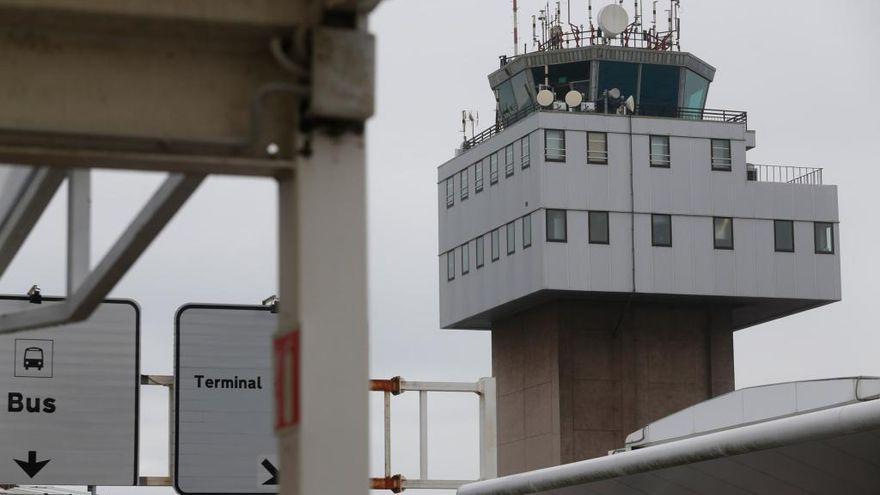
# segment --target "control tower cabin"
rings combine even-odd
[[[715,69],[692,54],[678,51],[677,15],[668,32],[642,29],[639,15],[631,25],[616,2],[600,12],[599,27],[564,33],[561,22],[543,11],[542,33],[535,36],[536,51],[501,59],[501,67],[488,76],[497,101],[497,122],[485,131],[467,136],[456,156],[438,167],[440,321],[442,328],[491,330],[493,369],[498,384],[500,476],[599,456],[623,446],[626,435],[653,421],[734,388],[733,331],[841,300],[837,187],[823,184],[821,169],[748,163],[747,152],[756,146],[755,130],[749,130],[746,112],[704,108]],[[621,10],[627,22],[614,27]]]

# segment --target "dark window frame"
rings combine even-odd
[[[515,253],[516,247],[516,236],[515,221],[511,221],[505,225],[506,241],[506,254],[509,256]]]
[[[728,172],[732,171],[732,149],[731,140],[727,139],[714,139],[710,139],[710,156],[711,170],[716,171],[724,171]],[[718,142],[725,142],[727,146],[728,156],[727,158],[722,158],[720,157],[716,158],[715,153],[716,146],[714,144]],[[725,163],[716,164],[716,160],[720,161],[727,160],[728,163],[724,164]]]
[[[567,243],[567,210],[561,209],[545,209],[545,231],[546,242]],[[555,213],[562,212],[563,216],[562,215],[564,226],[563,233],[563,237],[558,239],[551,238],[551,231],[550,227],[551,223],[549,220],[551,213]]]
[[[835,238],[835,226],[833,222],[813,222],[814,226],[814,254],[825,254],[834,255],[836,251]],[[826,226],[830,227],[830,250],[820,250],[817,241],[817,235],[819,226]]]
[[[514,162],[515,162],[514,155],[514,144],[510,144],[504,148],[505,164],[505,177],[513,177],[515,169]]]
[[[468,199],[470,190],[469,183],[469,167],[460,172],[459,177],[459,191],[460,201],[464,201]]]
[[[480,235],[475,240],[475,265],[477,270],[483,267],[485,262],[484,255],[485,241],[484,239],[485,235]]]
[[[522,248],[526,249],[532,246],[532,242],[531,213],[521,217],[522,239]]]
[[[610,245],[610,215],[608,211],[588,211],[588,244]],[[593,215],[602,213],[605,217],[605,222],[604,241],[594,240],[593,237]]]
[[[446,255],[447,259],[447,282],[451,281],[455,279],[455,248],[451,249],[453,250],[447,251]]]
[[[521,163],[521,169],[524,170],[530,167],[531,156],[530,153],[530,134],[520,139]]]
[[[790,253],[794,253],[796,248],[794,229],[794,220],[773,220],[774,246],[774,252]],[[780,248],[779,244],[779,240],[777,234],[777,229],[780,224],[788,224],[791,237],[791,249],[786,249]]]
[[[489,155],[489,166],[490,186],[498,183],[499,178],[498,169],[498,164],[500,151]]]
[[[545,161],[552,162],[562,163],[566,162],[567,156],[566,135],[565,130],[559,129],[544,129],[544,136]],[[562,137],[562,145],[561,149],[556,151],[561,151],[562,158],[553,158],[549,156],[548,149],[548,132],[560,132]]]
[[[735,248],[734,221],[733,217],[713,217],[712,229],[713,235],[713,245],[714,249],[719,250],[734,250]],[[716,230],[716,222],[720,220],[730,220],[730,246],[723,245],[719,245],[719,238],[715,236]]]
[[[500,228],[496,228],[490,232],[490,253],[491,261],[494,262],[498,261],[500,258]]]
[[[669,135],[649,135],[649,165],[653,168],[671,168],[671,140]],[[654,148],[654,139],[664,138],[666,141],[666,147],[668,152],[666,155],[665,161],[661,160],[655,161],[653,150]]]
[[[484,182],[483,167],[483,162],[482,160],[474,164],[474,171],[475,195],[483,191]]]
[[[455,198],[454,175],[445,180],[446,192],[446,208],[448,209],[454,206],[455,202]]]
[[[607,132],[587,131],[587,163],[590,164],[604,165],[608,165],[609,161],[608,136]],[[604,158],[595,159],[591,158],[590,141],[590,135],[602,135],[604,140],[604,148],[605,148],[603,152],[593,152],[596,153],[604,153]]]
[[[672,247],[672,215],[668,214],[651,214],[651,238],[652,246],[657,247]],[[668,226],[668,233],[669,243],[661,243],[657,242],[655,235],[654,228],[654,221],[655,217],[665,217],[669,219]]]
[[[460,246],[460,250],[462,277],[470,272],[470,270],[469,241]]]

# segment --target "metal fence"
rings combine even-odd
[[[371,489],[384,490],[400,493],[407,489],[456,489],[463,485],[477,480],[431,480],[428,473],[428,393],[471,393],[479,395],[479,412],[480,480],[497,477],[497,436],[496,387],[494,378],[483,378],[476,382],[410,382],[398,377],[386,380],[371,380],[371,391],[384,393],[384,478],[371,478]],[[419,479],[408,479],[400,474],[393,474],[391,460],[391,398],[408,391],[417,391],[419,395]]]
[[[747,180],[751,181],[781,183],[801,184],[810,185],[823,185],[823,169],[814,167],[791,166],[758,164],[753,164],[749,163],[747,166]]]

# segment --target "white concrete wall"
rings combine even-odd
[[[838,222],[837,187],[746,181],[746,149],[755,136],[740,124],[645,117],[628,118],[615,116],[539,112],[438,168],[439,249],[441,325],[446,326],[542,289],[613,292],[835,300],[840,299],[839,230],[835,224],[835,255],[814,254],[812,221]],[[444,179],[527,134],[531,135],[531,168],[520,170],[519,146],[515,146],[515,176],[504,177],[503,156],[499,163],[499,183],[490,187],[488,161],[484,173],[484,191],[475,195],[473,169],[469,169],[470,198],[460,201],[460,182],[455,176],[455,205],[447,210]],[[506,256],[503,227],[501,261],[492,264],[487,236],[485,268],[476,270],[473,239],[527,213],[532,212],[533,248]],[[568,243],[545,243],[544,208],[568,210]],[[610,211],[610,245],[587,243],[587,214],[589,210]],[[458,258],[456,280],[447,283],[445,252],[467,240],[471,245],[471,271],[462,277]],[[651,246],[650,213],[673,214],[673,247]],[[795,253],[775,253],[773,242],[773,219],[795,220]],[[672,160],[670,168],[649,167],[649,138],[650,134],[669,135]],[[566,162],[544,161],[544,129],[563,129],[566,133]],[[607,132],[609,156],[608,165],[586,163],[587,131]],[[714,216],[734,218],[734,250],[715,250],[713,245],[712,220]],[[711,170],[710,139],[731,139],[732,171]]]

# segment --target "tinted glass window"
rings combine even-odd
[[[590,61],[551,65],[548,68],[548,78],[547,82],[554,90],[556,100],[564,101],[565,94],[572,89],[579,91],[589,97]],[[535,87],[545,84],[545,75],[543,67],[537,67],[532,69]]]
[[[602,61],[599,68],[598,91],[598,103],[600,110],[604,110],[604,103],[603,92],[610,89],[615,88],[619,89],[621,93],[621,102],[629,96],[636,97],[638,74],[638,64],[619,62]],[[620,102],[609,101],[609,112],[615,110],[618,106]]]
[[[815,252],[818,254],[834,254],[834,238],[833,223],[817,222],[814,225]]]
[[[526,136],[520,140],[521,148],[521,168],[524,169],[530,167],[530,136]]]
[[[531,246],[532,241],[531,236],[531,219],[530,215],[525,215],[527,216],[522,217],[522,236],[523,248],[527,248]]]
[[[490,185],[498,182],[498,157],[499,153],[495,153],[489,156],[489,165]]]
[[[714,218],[714,245],[715,249],[734,249],[733,226],[732,218]]]
[[[511,177],[514,173],[514,147],[512,144],[505,147],[505,173],[506,177]]]
[[[467,199],[469,195],[469,178],[468,169],[464,169],[460,174],[460,194],[461,200]]]
[[[695,108],[700,109],[704,108],[707,96],[709,85],[709,81],[688,69],[685,70],[684,93],[682,106],[688,108]]]
[[[587,162],[594,164],[608,164],[607,138],[607,134],[596,132],[587,132]]]
[[[475,247],[476,251],[475,255],[476,259],[476,266],[478,269],[484,266],[484,236],[479,236],[476,240]]]
[[[609,244],[609,216],[608,212],[602,212],[590,211],[588,217],[589,243],[604,244]]]
[[[528,77],[526,71],[522,71],[511,79],[512,86],[516,104],[518,109],[522,109],[531,106],[534,98],[532,95],[532,90],[528,84]]]
[[[496,229],[491,232],[490,245],[491,243],[491,257],[493,262],[498,260],[500,256],[499,233],[500,229]]]
[[[447,263],[447,280],[449,281],[455,279],[455,250],[452,250],[446,253]]]
[[[483,189],[483,163],[482,161],[475,164],[474,168],[475,184],[475,193],[480,193]]]
[[[567,218],[565,210],[546,210],[546,237],[548,242],[567,242]]]
[[[795,252],[794,242],[793,221],[783,220],[774,220],[774,241],[775,251],[780,252]]]
[[[731,147],[730,140],[712,139],[711,142],[711,166],[713,170],[717,170],[730,171],[732,166]]]
[[[517,106],[515,96],[513,90],[511,81],[509,80],[499,85],[496,90],[498,94],[500,110],[503,117],[507,117],[516,112]]]
[[[547,129],[545,132],[545,159],[548,161],[565,161],[566,157],[565,140],[565,131],[561,130],[555,130]]]
[[[470,244],[466,243],[461,246],[461,269],[463,275],[469,273],[470,260],[469,255],[469,245]]]
[[[671,156],[670,151],[669,136],[650,136],[650,166],[655,167],[669,167],[671,163]]]
[[[447,208],[448,208],[454,205],[454,189],[453,178],[451,177],[446,180],[446,204]]]
[[[506,225],[507,254],[510,255],[515,252],[515,222],[511,222]]]
[[[680,71],[679,67],[674,66],[642,64],[641,85],[639,101],[640,114],[647,115],[674,116],[678,105],[679,77]]]
[[[671,231],[671,215],[653,214],[652,217],[652,245],[657,246],[672,246]]]

